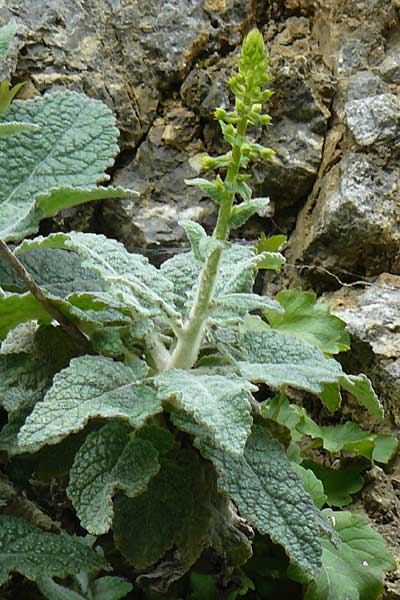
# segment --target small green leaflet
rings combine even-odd
[[[303,466],[314,473],[317,478],[321,481],[327,497],[326,501],[329,506],[344,507],[352,502],[352,495],[360,491],[364,484],[364,479],[361,474],[365,469],[364,467],[350,466],[336,469],[310,461],[304,461]]]
[[[349,350],[350,346],[349,336],[345,330],[345,323],[337,317],[330,314],[330,305],[326,303],[316,303],[316,295],[312,292],[307,292],[297,289],[283,291],[277,294],[276,299],[284,309],[284,313],[278,312],[272,308],[267,308],[264,312],[272,328],[295,336],[317,347],[324,353],[333,354],[344,351]]]
[[[267,238],[263,232],[259,239],[256,247],[257,253],[261,253],[266,251],[271,252],[277,252],[281,250],[287,241],[287,236],[280,234]]]
[[[190,220],[182,220],[178,223],[184,230],[189,240],[191,245],[194,258],[201,263],[205,260],[201,253],[200,248],[200,242],[208,237],[203,227],[199,224]]]
[[[31,580],[44,575],[61,577],[87,570],[94,570],[107,568],[106,562],[81,539],[63,533],[57,534],[45,532],[33,526],[25,520],[10,516],[0,515],[0,585],[4,584],[10,572],[18,572]]]
[[[175,408],[181,409],[208,432],[218,448],[224,449],[236,454],[242,454],[252,425],[251,408],[251,390],[256,389],[243,379],[213,375],[206,375],[198,374],[194,371],[170,369],[155,378],[155,384],[158,388],[160,399]]]
[[[37,231],[40,220],[47,216],[54,215],[57,210],[102,197],[133,195],[128,190],[97,190],[96,184],[110,178],[104,171],[111,165],[118,150],[117,141],[118,133],[112,113],[104,104],[74,92],[57,92],[50,95],[39,96],[31,100],[13,102],[6,115],[0,115],[0,124],[12,121],[34,124],[40,131],[19,133],[17,145],[12,138],[0,138],[0,236],[4,241],[17,240]]]
[[[16,32],[17,28],[16,21],[12,20],[5,25],[0,28],[0,60],[2,60],[7,56],[10,46],[12,40]]]
[[[256,425],[248,440],[245,452],[243,457],[224,452],[203,441],[200,446],[201,451],[205,457],[212,461],[219,475],[218,486],[221,492],[229,495],[237,506],[241,514],[263,534],[269,535],[274,542],[282,545],[291,561],[302,568],[313,577],[318,573],[321,562],[321,548],[319,540],[318,512],[309,496],[304,490],[299,478],[292,469],[284,448],[266,429]]]
[[[322,567],[314,582],[310,584],[305,593],[304,600],[342,600],[346,598],[353,600],[376,600],[383,591],[383,580],[385,572],[395,570],[396,565],[381,535],[372,529],[364,517],[347,512],[334,512],[326,508],[323,512],[326,519],[332,523],[342,542],[337,549],[327,538],[322,538]]]
[[[105,534],[111,526],[113,515],[113,509],[112,498],[115,490],[119,489],[129,496],[133,497],[145,491],[149,481],[159,470],[158,454],[150,442],[133,438],[132,430],[121,422],[115,421],[107,424],[99,430],[89,434],[85,442],[76,455],[73,466],[70,472],[70,482],[66,492],[76,510],[82,526],[90,533],[97,535]]]
[[[68,435],[83,428],[89,419],[95,417],[109,418],[118,417],[125,419],[134,427],[141,427],[148,417],[161,412],[162,408],[155,391],[147,385],[136,382],[132,371],[122,363],[116,362],[108,358],[97,356],[83,356],[72,360],[69,367],[57,374],[54,379],[53,385],[47,393],[43,401],[37,404],[19,434],[19,445],[32,452],[46,444],[56,444]]]
[[[19,83],[12,87],[8,81],[2,81],[0,84],[0,114],[6,111],[9,107],[11,103],[14,98],[24,85],[24,83]],[[39,127],[33,125],[33,126],[25,128],[25,131],[34,130],[39,130]],[[4,125],[9,125],[11,124],[5,121]],[[8,137],[6,136],[0,136],[3,137]],[[19,130],[22,131],[23,128]]]
[[[242,376],[250,381],[258,383],[263,382],[275,389],[288,385],[321,395],[325,383],[336,383],[352,393],[360,403],[366,407],[373,415],[381,418],[383,414],[382,407],[369,381],[364,375],[354,376],[345,374],[340,364],[333,359],[325,357],[320,350],[293,336],[272,329],[257,317],[245,317],[243,324],[238,330],[230,329],[222,330],[214,335],[216,340],[220,342],[221,346],[236,364]]]

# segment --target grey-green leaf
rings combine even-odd
[[[174,407],[182,410],[207,431],[214,441],[217,447],[228,450],[234,454],[242,454],[252,425],[251,408],[250,400],[253,386],[243,379],[226,377],[219,375],[206,375],[198,374],[194,371],[171,369],[161,374],[155,379],[155,383],[158,388],[160,398]]]
[[[232,230],[238,228],[245,224],[251,216],[258,214],[261,216],[266,216],[269,204],[269,198],[256,198],[244,201],[237,205],[233,206],[230,219],[229,220],[229,226]]]
[[[98,183],[110,179],[104,172],[112,163],[118,150],[117,141],[118,133],[112,113],[103,103],[74,92],[58,92],[51,94],[37,97],[31,100],[13,102],[6,115],[0,115],[0,124],[11,121],[31,123],[39,127],[40,131],[33,133],[20,133],[17,145],[12,138],[0,138],[0,237],[5,240],[16,240],[35,232],[41,219],[45,216],[45,212],[37,204],[36,197],[58,188],[83,187],[94,186]]]
[[[32,580],[42,575],[64,577],[68,575],[78,573],[83,570],[94,570],[108,567],[105,561],[82,540],[63,533],[59,534],[49,533],[35,527],[26,521],[15,517],[2,515],[0,519],[0,586],[6,581],[9,573],[17,572]]]
[[[71,433],[76,432],[83,428],[89,419],[95,417],[109,418],[118,417],[125,419],[134,427],[141,427],[148,417],[158,413],[162,410],[155,391],[147,385],[135,381],[132,370],[122,364],[105,357],[95,356],[84,356],[72,360],[69,367],[57,374],[51,387],[42,402],[38,403],[26,422],[19,435],[19,444],[30,451],[34,451],[46,444],[55,444]]]
[[[73,466],[70,472],[70,480],[67,493],[76,511],[82,525],[86,530],[95,535],[105,534],[110,528],[113,517],[113,507],[112,500],[115,490],[119,489],[132,498],[146,490],[149,480],[159,471],[158,454],[150,442],[140,439],[134,439],[130,428],[117,420],[107,424],[99,430],[89,434],[85,442],[76,455]]]
[[[229,495],[238,507],[240,514],[244,517],[263,534],[269,535],[274,542],[282,545],[291,561],[302,568],[313,577],[317,575],[321,564],[321,545],[319,539],[318,512],[311,499],[305,491],[299,478],[292,469],[284,448],[268,431],[260,426],[256,426],[248,440],[243,457],[224,452],[205,441],[200,446],[203,455],[213,462],[219,475],[218,485],[221,492]]]
[[[39,237],[33,240],[25,240],[16,250],[16,255],[38,248],[64,249],[76,253],[80,258],[82,267],[96,273],[107,285],[107,292],[93,294],[94,298],[106,303],[117,301],[125,305],[125,309],[129,309],[144,316],[149,316],[162,313],[179,317],[172,305],[172,284],[142,255],[129,253],[121,243],[101,235],[72,232],[67,234],[53,234],[45,238]]]
[[[239,369],[242,376],[252,382],[263,382],[275,389],[279,389],[286,385],[312,392],[318,395],[322,395],[324,390],[324,384],[336,383],[352,393],[357,399],[362,404],[375,416],[382,417],[383,411],[378,399],[368,379],[364,375],[354,376],[345,374],[340,364],[332,358],[326,358],[319,349],[291,335],[285,334],[270,328],[260,319],[256,317],[247,317],[239,331],[229,330],[219,332],[216,336],[222,343],[225,350],[229,353]]]

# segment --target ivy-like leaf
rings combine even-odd
[[[345,323],[337,317],[330,314],[330,305],[326,303],[316,303],[316,295],[312,292],[307,292],[297,289],[283,291],[277,294],[276,299],[284,309],[284,313],[278,312],[273,308],[267,308],[264,312],[272,328],[295,336],[317,347],[323,352],[333,354],[348,350],[350,346],[350,340],[345,328]]]
[[[100,279],[107,283],[107,292],[91,294],[97,300],[111,303],[114,298],[131,310],[144,316],[149,316],[162,313],[179,315],[168,302],[172,297],[172,284],[142,255],[129,253],[121,243],[101,235],[73,232],[66,234],[53,234],[45,238],[39,237],[33,240],[25,240],[16,250],[16,255],[23,253],[29,249],[44,248],[62,249],[74,252],[80,257],[82,268],[87,269],[97,274]]]
[[[134,439],[130,429],[122,423],[116,421],[107,424],[99,430],[89,434],[85,442],[76,455],[73,466],[70,472],[70,481],[67,492],[83,527],[92,534],[99,535],[106,533],[111,526],[113,515],[112,497],[116,489],[122,490],[127,496],[133,497],[145,491],[150,480],[159,470],[158,454],[150,442],[139,439]]]
[[[12,20],[0,28],[0,60],[3,60],[7,55],[13,38],[14,38],[17,29],[16,20]]]
[[[274,542],[282,545],[291,561],[302,568],[313,577],[318,573],[321,562],[321,547],[319,539],[318,513],[311,499],[304,489],[299,478],[292,469],[284,448],[266,429],[256,426],[248,440],[243,457],[224,452],[204,441],[200,445],[203,455],[213,462],[219,475],[218,485],[221,492],[229,495],[235,503],[243,516],[263,534],[269,535]]]
[[[364,484],[364,478],[360,473],[366,469],[361,467],[361,469],[354,466],[345,467],[340,469],[335,469],[310,461],[305,461],[303,464],[305,468],[312,471],[315,475],[322,483],[327,497],[326,502],[331,506],[342,507],[352,503],[352,495],[360,491]]]
[[[58,534],[45,532],[33,526],[29,522],[10,516],[1,515],[0,520],[0,585],[4,584],[10,572],[17,572],[30,579],[35,579],[44,575],[61,577],[87,570],[95,570],[108,567],[105,561],[82,540],[64,533]]]
[[[82,197],[86,201],[98,197],[95,190],[88,195],[88,188],[93,189],[97,183],[109,179],[104,170],[111,165],[118,150],[117,143],[118,133],[112,113],[103,103],[74,92],[57,92],[49,95],[39,96],[31,100],[13,102],[6,115],[0,115],[0,123],[11,121],[31,123],[39,127],[40,131],[33,133],[20,133],[17,146],[12,138],[0,138],[0,236],[4,241],[17,240],[35,232],[41,219],[54,213],[50,200],[54,199],[57,210],[79,204],[78,193],[66,193],[65,188],[83,188]],[[64,192],[55,192],[62,187]],[[38,194],[41,198],[38,204]]]
[[[257,253],[261,253],[266,251],[271,252],[277,252],[281,250],[287,241],[287,236],[280,234],[272,236],[267,239],[263,232],[260,237],[256,246]]]
[[[57,374],[54,379],[53,385],[47,393],[43,401],[37,404],[19,434],[19,444],[27,450],[34,451],[46,444],[55,444],[71,433],[76,432],[83,428],[89,419],[95,417],[109,418],[118,417],[125,419],[134,427],[141,427],[148,417],[161,412],[161,405],[155,391],[147,385],[135,381],[133,371],[124,365],[107,358],[98,356],[84,356],[72,360],[69,367]]]
[[[333,359],[325,357],[320,350],[293,336],[272,329],[257,317],[247,317],[239,330],[222,330],[215,334],[216,339],[222,341],[223,346],[235,362],[242,376],[250,381],[258,383],[263,382],[275,389],[288,385],[321,395],[326,383],[336,383],[352,393],[373,415],[382,418],[383,410],[369,380],[364,375],[354,376],[345,374],[340,364]]]
[[[263,404],[262,409],[263,416],[276,421],[290,430],[292,439],[299,442],[306,435],[317,441],[326,450],[332,453],[338,453],[342,451],[353,452],[370,460],[386,463],[392,458],[396,451],[398,444],[395,436],[387,434],[373,434],[362,429],[359,425],[352,422],[347,422],[333,426],[320,426],[309,417],[305,409],[295,404],[290,404],[287,398],[278,396]]]
[[[305,600],[342,600],[347,597],[353,600],[376,600],[383,591],[383,582],[384,572],[394,570],[396,566],[381,535],[372,529],[364,517],[347,512],[336,512],[326,509],[322,513],[333,525],[342,543],[337,548],[326,538],[322,539],[323,552],[322,557],[322,567],[314,582],[309,585],[304,596]]]
[[[196,423],[204,427],[212,438],[217,447],[228,450],[234,454],[242,454],[252,425],[250,398],[253,386],[243,379],[226,377],[219,375],[206,375],[198,374],[194,371],[171,369],[161,374],[155,379],[155,383],[158,388],[160,398],[174,407],[182,410],[194,419]]]

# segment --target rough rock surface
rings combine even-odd
[[[400,277],[388,274],[381,274],[373,284],[363,289],[344,287],[328,296],[328,300],[332,303],[334,313],[345,321],[353,342],[351,355],[351,361],[363,369],[368,363],[368,371],[384,405],[388,419],[392,419],[395,426],[400,427]]]

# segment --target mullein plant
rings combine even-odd
[[[181,221],[192,250],[169,259],[158,270],[142,256],[128,253],[121,243],[95,234],[72,232],[20,240],[37,232],[40,220],[70,206],[105,197],[129,197],[135,191],[99,186],[117,151],[114,118],[105,106],[80,94],[61,92],[11,104],[0,118],[0,132],[15,129],[0,141],[3,178],[0,188],[0,339],[0,401],[9,418],[0,433],[0,448],[6,457],[8,478],[4,480],[3,504],[7,509],[0,517],[0,584],[9,585],[9,575],[16,571],[34,582],[48,600],[119,600],[136,587],[135,594],[172,598],[174,586],[195,598],[205,594],[233,599],[239,594],[261,599],[264,574],[251,569],[254,537],[286,558],[284,574],[303,584],[307,600],[374,599],[383,591],[383,573],[394,566],[382,538],[360,517],[331,508],[341,506],[324,485],[328,478],[308,458],[307,447],[351,453],[367,463],[388,463],[397,448],[391,436],[370,434],[351,422],[336,427],[319,427],[301,407],[288,401],[291,387],[316,395],[331,413],[339,409],[343,389],[379,420],[384,412],[366,376],[347,375],[333,355],[350,347],[344,324],[309,292],[291,290],[270,298],[252,292],[259,269],[281,270],[285,260],[279,250],[283,237],[263,238],[254,246],[228,242],[229,234],[256,213],[264,215],[269,199],[252,197],[248,169],[252,160],[273,160],[274,152],[253,141],[247,129],[269,125],[270,117],[261,108],[270,97],[268,64],[261,32],[254,30],[244,40],[237,72],[228,82],[236,101],[232,112],[220,108],[214,112],[230,150],[222,156],[203,158],[204,169],[219,172],[213,179],[194,178],[186,183],[197,186],[218,205],[218,219],[211,237],[197,222]],[[87,537],[60,531],[56,522],[44,532],[42,519],[11,516],[16,482],[31,495],[32,485],[56,480],[67,496]],[[10,44],[10,30],[0,29],[0,52]],[[253,396],[261,383],[268,390],[262,403]],[[21,477],[21,460],[29,465],[27,477]],[[218,557],[219,575],[212,575],[214,559]],[[332,569],[341,571],[341,577],[330,579]],[[117,576],[131,572],[130,581]]]

